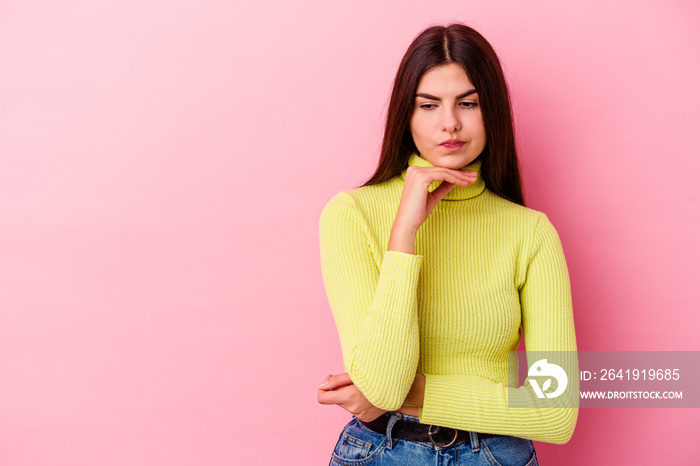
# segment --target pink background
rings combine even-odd
[[[696,1],[536,1],[256,2],[129,0],[120,2],[5,0],[0,7],[0,465],[183,465],[278,464],[325,465],[348,413],[316,404],[316,385],[328,372],[342,372],[339,344],[320,276],[317,227],[321,208],[334,193],[360,185],[374,169],[390,85],[400,58],[415,34],[431,23],[461,20],[483,32],[500,54],[512,89],[528,204],[547,213],[560,233],[571,271],[579,346],[582,350],[698,350],[699,195],[700,9]],[[692,409],[581,410],[576,433],[567,446],[537,444],[542,465],[696,464],[699,452],[700,411]]]

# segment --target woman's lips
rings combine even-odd
[[[458,150],[462,147],[464,146],[465,142],[458,139],[451,139],[441,143],[441,147],[442,146],[449,151],[454,151]]]

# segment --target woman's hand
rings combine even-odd
[[[354,384],[347,373],[343,373],[336,375],[330,375],[319,385],[318,394],[318,402],[322,404],[335,404],[343,408],[362,421],[369,422],[379,417],[387,411],[376,407],[369,402],[358,388]]]
[[[396,220],[414,228],[417,230],[427,218],[437,204],[455,185],[466,186],[473,183],[477,180],[477,173],[464,169],[454,169],[439,167],[427,167],[411,166],[408,167]],[[429,192],[429,188],[434,181],[443,181],[433,192]]]
[[[415,248],[415,236],[419,228],[423,224],[439,201],[452,189],[454,185],[466,186],[473,183],[477,180],[477,173],[463,169],[452,169],[440,167],[429,167],[409,166],[407,171],[400,202],[389,240],[388,250],[394,250],[414,254]],[[429,188],[434,181],[443,181],[432,193]]]

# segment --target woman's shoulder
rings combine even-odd
[[[492,211],[501,215],[508,215],[515,218],[528,219],[535,222],[545,214],[538,210],[518,204],[503,197],[485,188],[483,195],[490,208]]]
[[[355,188],[341,191],[331,197],[326,203],[322,210],[320,217],[320,227],[322,231],[333,232],[337,234],[346,234],[361,232],[373,236],[390,228],[398,208],[401,192],[401,186],[397,186],[389,180],[380,184]]]
[[[346,210],[351,209],[360,212],[382,211],[384,210],[395,211],[400,200],[401,190],[402,185],[392,178],[379,184],[359,187],[341,191],[332,196],[326,203],[323,210]]]
[[[485,192],[487,204],[484,210],[488,225],[498,225],[498,233],[507,242],[513,242],[519,245],[518,249],[522,255],[522,264],[528,264],[537,252],[544,247],[561,254],[562,249],[560,237],[556,229],[546,214],[539,210],[517,204],[487,190]]]
[[[508,225],[508,229],[515,233],[516,232],[523,237],[536,238],[543,236],[558,237],[558,233],[555,227],[550,220],[545,212],[530,207],[526,207],[506,199],[486,189],[484,193],[489,214],[498,217],[498,221]]]

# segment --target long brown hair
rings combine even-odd
[[[388,109],[387,120],[378,167],[372,177],[361,186],[366,186],[380,183],[401,173],[407,166],[410,154],[417,151],[409,130],[409,124],[414,108],[415,94],[420,80],[424,73],[433,68],[452,63],[460,64],[477,91],[487,136],[487,144],[480,156],[482,163],[482,176],[488,189],[513,202],[524,205],[508,89],[498,57],[486,39],[472,28],[460,23],[453,23],[446,26],[433,26],[420,33],[412,42],[402,60],[396,75]]]

